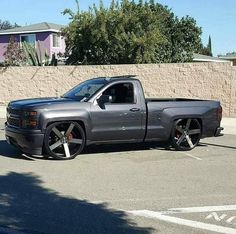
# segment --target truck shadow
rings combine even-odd
[[[132,143],[128,144],[122,144],[102,145],[93,145],[86,147],[82,154],[90,155],[102,153],[127,152],[134,151],[155,150],[172,150],[167,143],[135,143]],[[21,151],[14,147],[10,145],[5,141],[1,140],[3,141],[0,141],[0,157],[2,156],[17,159],[34,160],[35,158],[40,159],[44,158],[41,156],[32,156],[28,157],[25,155],[23,155]]]
[[[0,141],[0,156],[8,157],[18,159],[27,159],[23,157],[21,151],[14,147],[8,144],[7,141],[3,140],[4,141]]]
[[[219,144],[207,143],[200,143],[199,146],[211,146],[225,148],[232,149],[236,150],[236,147],[224,145]]]
[[[162,150],[169,151],[176,151],[166,142],[157,142],[153,143],[141,143],[117,144],[97,145],[93,145],[86,147],[82,153],[82,155],[86,155],[91,156],[94,154],[107,153],[114,153],[136,151]],[[22,154],[22,152],[16,148],[10,145],[5,141],[0,141],[0,157],[2,156],[11,158],[15,159],[28,160],[34,161],[34,159],[46,159],[42,156],[29,156]],[[199,143],[198,147],[206,147],[211,146],[236,150],[236,147],[224,145],[208,143]]]
[[[83,154],[84,154],[106,153],[123,152],[136,151],[155,150],[173,150],[168,143],[156,142],[154,143],[138,143],[120,144],[116,144],[98,145],[92,145],[87,147],[83,152]]]
[[[107,207],[107,204],[94,204],[87,201],[61,196],[56,192],[46,188],[42,187],[43,180],[42,182],[39,177],[31,173],[18,173],[13,172],[0,176],[0,230],[1,232],[1,227],[10,228],[27,233],[73,233],[81,233],[85,234],[92,233],[115,233],[148,234],[154,230],[151,228],[139,228],[135,223],[130,220],[125,212],[121,211],[113,210]],[[14,233],[10,231],[6,233]]]

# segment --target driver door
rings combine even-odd
[[[144,113],[139,102],[135,96],[135,83],[127,82],[115,84],[107,88],[103,93],[103,95],[108,95],[112,96],[112,100],[110,103],[106,103],[102,106],[98,104],[97,105],[93,105],[91,110],[92,132],[92,141],[97,141],[101,142],[106,141],[142,141],[145,133],[145,131],[142,126]]]

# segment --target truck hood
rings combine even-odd
[[[47,108],[48,106],[57,105],[62,105],[68,103],[78,103],[80,102],[72,99],[64,98],[52,97],[50,98],[42,98],[26,99],[18,100],[10,102],[8,106],[12,108],[20,109],[43,108]]]

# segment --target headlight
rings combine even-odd
[[[35,111],[24,111],[23,113],[23,117],[36,117],[37,116],[37,112]]]
[[[36,128],[37,126],[38,121],[36,120],[38,119],[37,116],[37,112],[35,111],[23,111],[21,121],[21,127],[24,128]]]

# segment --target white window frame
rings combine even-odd
[[[52,48],[61,48],[61,35],[57,33],[52,33],[51,36],[51,42]],[[58,46],[55,47],[53,44],[53,37],[55,34],[58,38]]]
[[[20,35],[20,45],[22,48],[22,37],[29,36],[34,36],[35,40],[35,49],[36,47],[36,41],[37,43],[36,38],[36,34],[24,34]]]

